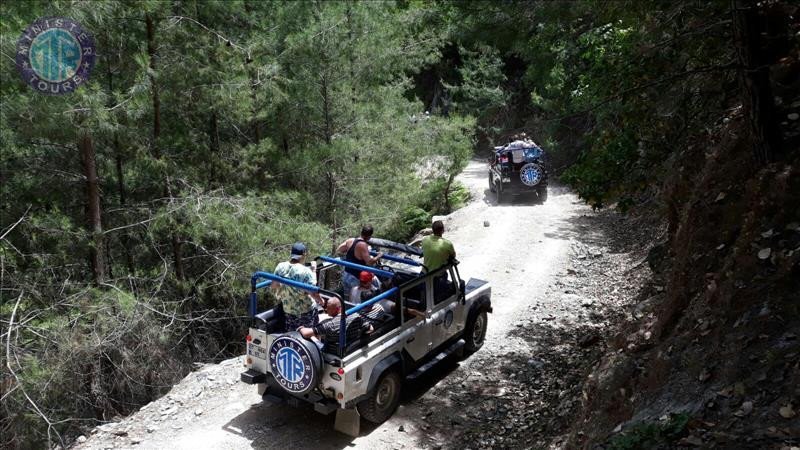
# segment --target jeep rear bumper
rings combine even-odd
[[[266,375],[255,370],[250,369],[245,372],[241,373],[240,377],[241,381],[247,384],[258,384],[266,382]]]

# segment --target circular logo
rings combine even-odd
[[[278,383],[285,389],[290,392],[301,393],[305,392],[310,386],[314,377],[314,369],[311,358],[307,349],[295,340],[288,337],[280,337],[274,341],[270,348],[270,353],[269,357],[271,372]]]
[[[43,18],[36,21],[25,30],[17,42],[16,63],[24,81],[35,90],[44,94],[57,95],[72,92],[87,81],[93,67],[95,58],[95,49],[92,36],[81,27],[78,23],[66,18]]]
[[[543,174],[541,167],[533,163],[527,163],[520,171],[520,178],[523,184],[527,186],[535,186],[542,180]]]

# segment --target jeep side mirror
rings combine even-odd
[[[464,302],[465,304],[465,299],[466,295],[465,288],[466,285],[465,280],[461,279],[459,281],[459,294],[463,305]]]

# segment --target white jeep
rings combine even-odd
[[[243,382],[256,385],[263,400],[297,406],[302,402],[312,403],[317,411],[326,414],[337,411],[335,429],[354,436],[359,434],[359,416],[373,423],[381,423],[390,417],[398,405],[403,379],[416,377],[449,354],[467,355],[478,350],[484,342],[487,324],[487,313],[492,311],[490,284],[484,280],[472,279],[465,283],[459,276],[457,260],[431,273],[424,273],[419,249],[379,239],[372,239],[369,244],[383,248],[385,266],[367,267],[324,256],[317,258],[317,286],[308,285],[285,279],[267,272],[255,272],[251,282],[250,312],[256,320],[247,337],[246,370],[240,375]],[[382,282],[383,292],[361,304],[343,303],[342,314],[328,320],[340,320],[338,345],[326,344],[321,350],[316,343],[302,337],[298,332],[285,330],[281,305],[257,314],[257,290],[277,281],[309,292],[341,299],[339,271],[343,266],[374,273]],[[381,303],[386,313],[356,339],[346,341],[346,317],[377,303]],[[417,310],[410,315],[406,308]]]

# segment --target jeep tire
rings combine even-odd
[[[496,197],[496,202],[499,206],[502,200],[502,184],[495,184],[495,190],[494,190]]]
[[[490,171],[488,177],[489,184],[489,188],[490,192],[495,192],[495,187],[492,174]]]
[[[547,199],[548,194],[547,193],[547,186],[545,185],[543,186],[539,186],[537,189],[537,193],[538,199],[540,203],[544,203]]]
[[[488,321],[487,312],[482,309],[475,314],[471,315],[467,322],[464,334],[465,345],[464,350],[469,354],[473,353],[480,349],[484,343],[485,339]]]
[[[391,369],[384,372],[372,390],[364,400],[360,401],[357,405],[358,412],[364,419],[372,423],[379,424],[384,422],[393,414],[399,403],[402,379],[400,375],[396,370]]]

